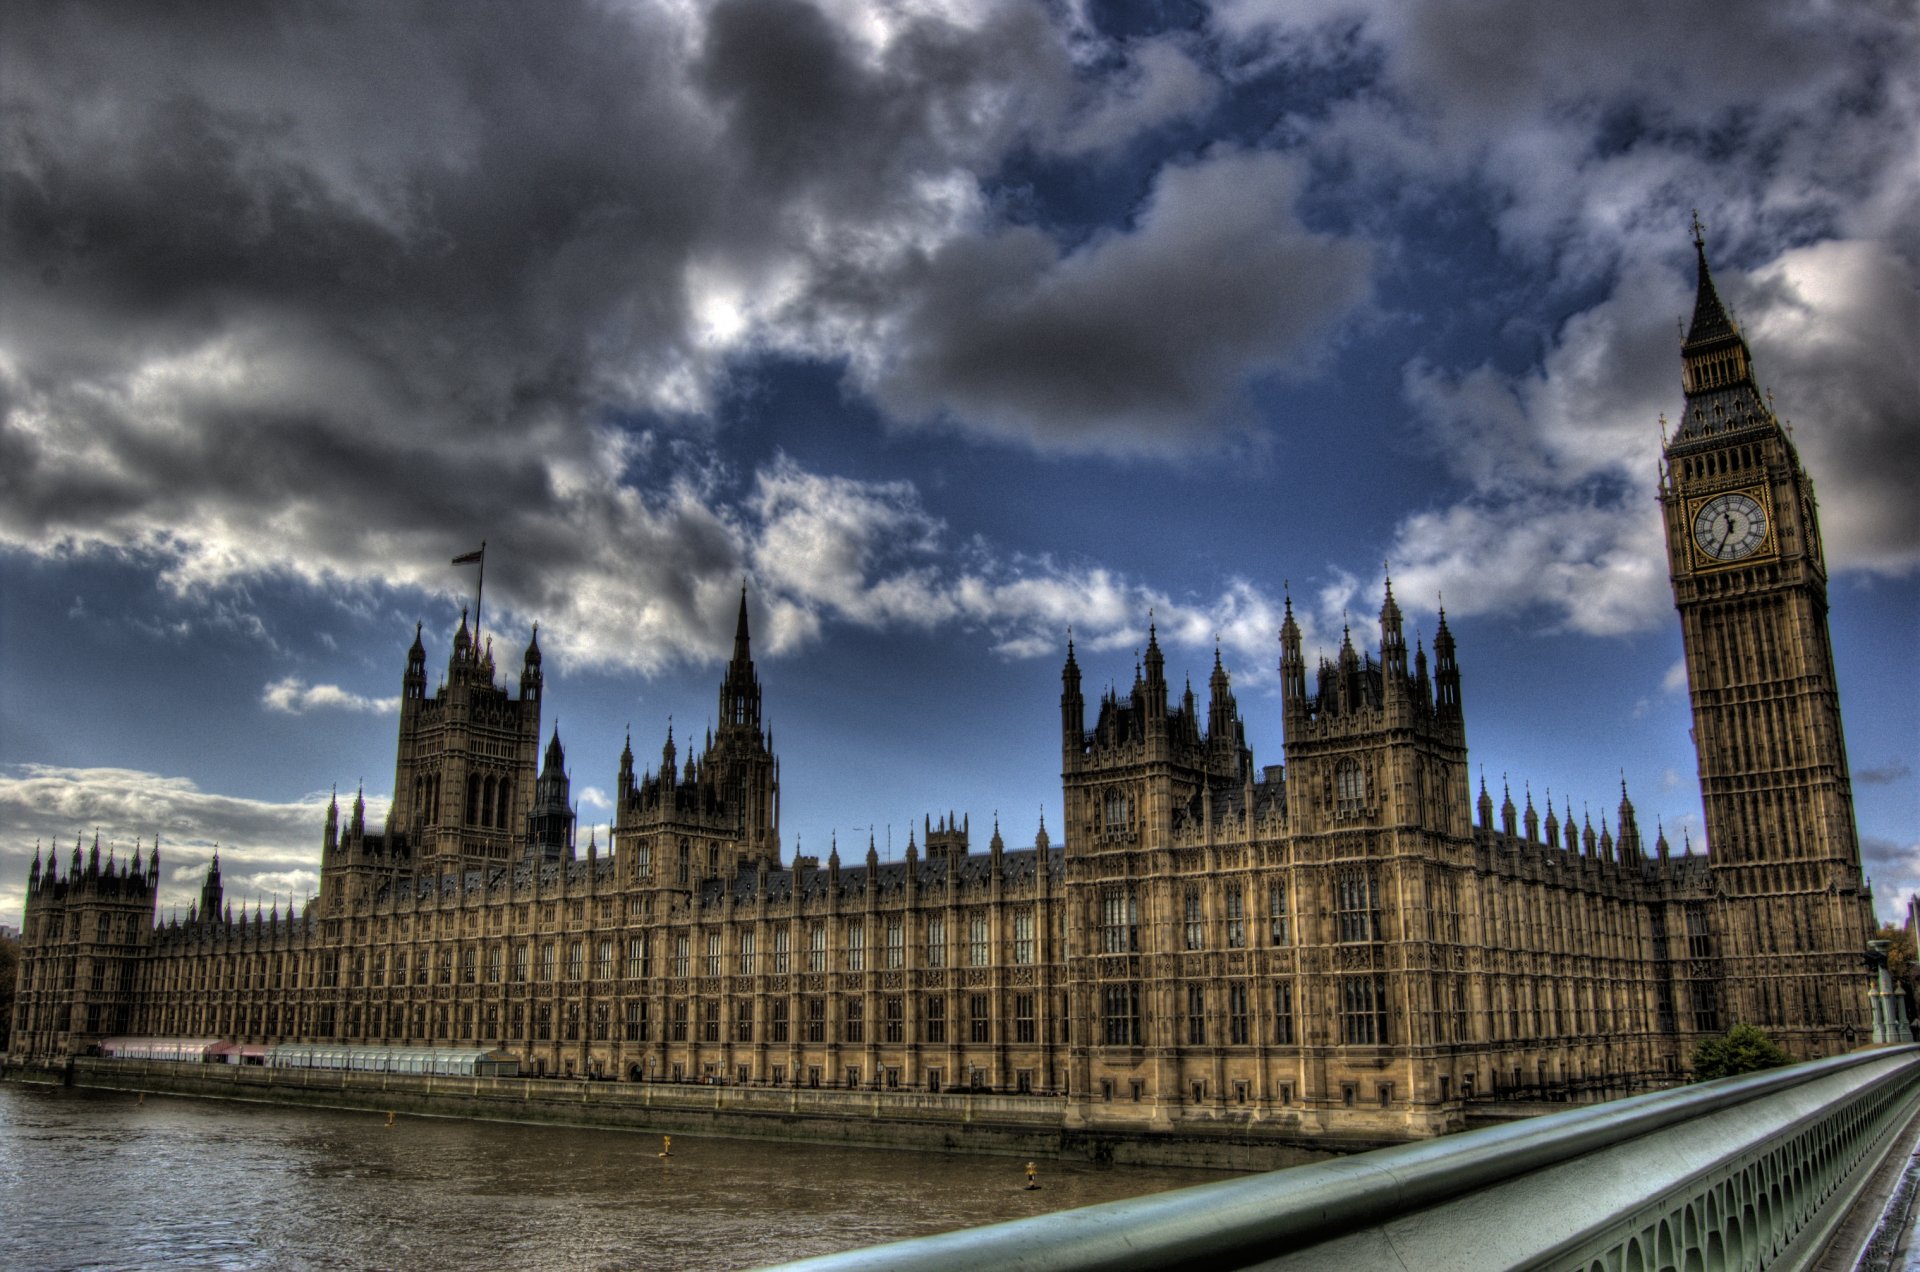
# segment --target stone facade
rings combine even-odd
[[[1754,1020],[1803,1056],[1830,1054],[1865,1040],[1871,900],[1861,879],[1827,634],[1824,573],[1810,486],[1787,437],[1753,388],[1746,347],[1714,294],[1702,251],[1698,312],[1685,349],[1687,420],[1670,443],[1662,487],[1697,728],[1711,857],[1645,840],[1626,792],[1599,828],[1469,781],[1463,674],[1443,612],[1429,652],[1408,642],[1389,583],[1375,650],[1343,646],[1309,676],[1290,606],[1279,639],[1285,763],[1258,769],[1217,652],[1203,710],[1190,685],[1176,698],[1152,632],[1130,693],[1104,695],[1089,726],[1077,655],[1069,642],[1061,695],[1062,841],[1008,848],[997,824],[980,851],[964,817],[927,818],[900,860],[781,857],[778,766],[763,724],[744,593],[714,732],[682,761],[670,729],[655,770],[622,753],[612,843],[575,844],[563,750],[554,734],[537,769],[542,682],[537,634],[525,650],[516,697],[462,619],[443,683],[430,695],[418,633],[404,675],[394,802],[384,827],[368,828],[361,799],[327,814],[319,896],[298,914],[232,913],[215,863],[187,920],[154,924],[159,849],[122,864],[76,848],[64,874],[36,859],[30,883],[12,1055],[24,1061],[82,1053],[109,1034],[397,1044],[498,1043],[544,1074],[832,1089],[966,1089],[1060,1097],[1066,1126],[1147,1130],[1256,1122],[1296,1136],[1405,1137],[1458,1127],[1472,1101],[1596,1098],[1675,1080],[1698,1036]]]

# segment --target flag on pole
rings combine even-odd
[[[452,558],[451,565],[460,565],[474,563],[483,561],[485,549],[483,545],[480,549]]]

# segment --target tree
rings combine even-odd
[[[1779,1067],[1791,1063],[1791,1057],[1763,1031],[1751,1024],[1736,1024],[1724,1036],[1703,1040],[1694,1048],[1691,1062],[1695,1081],[1701,1081]]]

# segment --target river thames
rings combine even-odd
[[[659,1158],[660,1138],[636,1133],[409,1117],[388,1128],[382,1115],[0,1083],[0,1269],[323,1268],[730,1269],[1224,1179],[1224,1172],[1040,1162],[1040,1190],[1024,1191],[1023,1162],[1010,1158],[677,1136],[670,1159]]]

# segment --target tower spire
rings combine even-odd
[[[1694,312],[1682,342],[1683,382],[1687,403],[1677,438],[1682,441],[1773,422],[1773,413],[1755,385],[1749,348],[1717,292],[1706,255],[1704,228],[1695,212],[1691,225],[1697,265],[1697,285]]]

